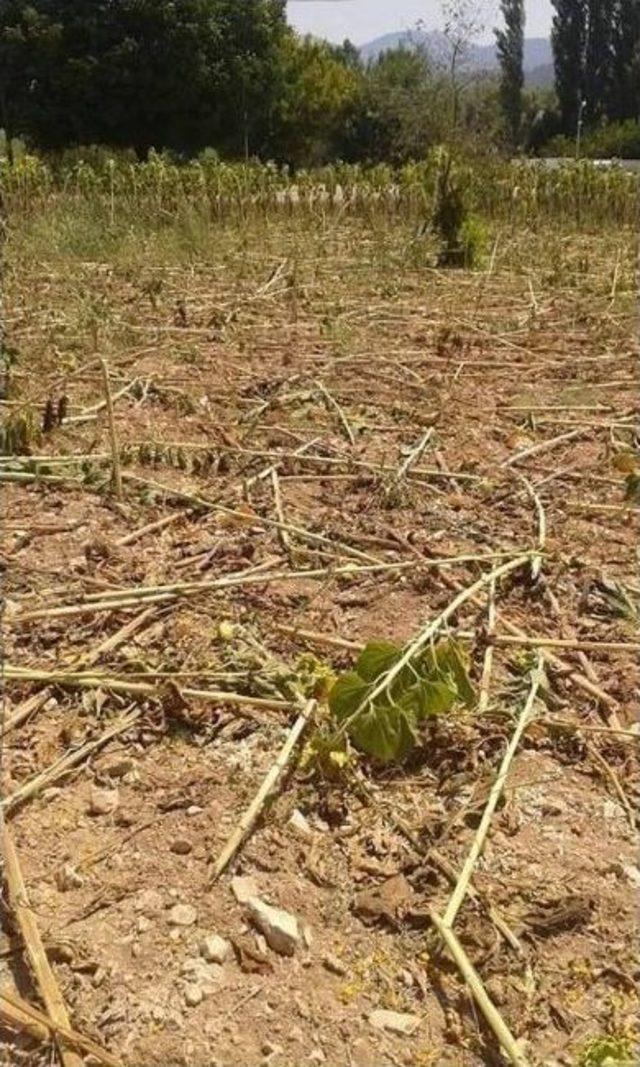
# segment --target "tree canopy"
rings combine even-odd
[[[48,151],[93,144],[132,149],[144,157],[151,147],[188,157],[208,147],[227,157],[263,156],[301,167],[334,158],[397,162],[423,157],[437,143],[483,143],[499,150],[533,143],[531,129],[575,136],[580,116],[586,131],[638,119],[640,106],[640,0],[556,0],[553,33],[557,104],[544,104],[542,94],[524,89],[524,0],[501,0],[501,24],[495,33],[501,75],[481,75],[467,62],[480,27],[475,0],[447,0],[443,4],[445,50],[439,58],[418,45],[390,50],[365,65],[349,40],[339,45],[299,36],[287,25],[285,0],[0,0],[0,125],[9,141],[18,135],[34,146]],[[545,105],[548,119],[538,120]]]

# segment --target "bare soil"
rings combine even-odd
[[[108,358],[115,392],[135,379],[139,386],[114,401],[119,445],[127,450],[122,502],[105,486],[68,481],[3,485],[6,663],[42,671],[68,671],[145,609],[141,627],[90,666],[110,676],[168,671],[178,688],[227,688],[261,697],[281,698],[271,656],[294,673],[306,651],[340,672],[357,653],[280,631],[279,624],[361,644],[374,637],[405,641],[497,559],[433,568],[432,558],[520,551],[536,546],[539,515],[521,474],[537,489],[549,530],[540,579],[524,568],[497,588],[497,634],[508,619],[529,635],[588,642],[637,641],[636,502],[625,500],[625,477],[615,456],[633,452],[637,394],[631,237],[541,234],[499,251],[492,272],[438,272],[403,257],[406,234],[389,235],[386,260],[367,227],[333,223],[306,236],[294,281],[269,280],[290,251],[296,223],[282,222],[283,232],[222,239],[207,263],[149,261],[141,276],[120,262],[14,262],[7,285],[7,341],[19,351],[13,411],[67,395],[72,418],[103,399],[97,356]],[[275,758],[295,717],[295,709],[238,708],[164,692],[159,697],[7,679],[5,724],[31,699],[29,716],[4,735],[2,791],[5,798],[134,710],[142,712],[135,724],[8,811],[30,902],[75,1029],[112,1050],[129,1067],[298,1067],[303,1063],[356,1067],[499,1064],[502,1057],[454,963],[435,939],[428,912],[443,912],[470,846],[499,763],[528,692],[534,647],[497,645],[488,710],[454,713],[426,728],[420,744],[403,765],[381,768],[364,759],[335,782],[295,764],[229,871],[212,885],[211,866]],[[637,911],[637,656],[596,648],[554,650],[536,719],[523,738],[455,930],[488,991],[533,1064],[573,1064],[589,1041],[607,1034],[633,1039],[638,1006]],[[274,572],[324,568],[322,578],[274,580],[114,610],[19,620],[26,611],[77,604],[99,591],[220,578],[270,561]],[[306,938],[292,958],[265,951],[230,889],[232,875],[253,876],[261,897],[298,916]],[[92,421],[66,422],[30,445],[33,454],[109,454],[108,423],[102,410]],[[41,1004],[6,895],[0,938],[1,986]],[[200,1004],[188,1005],[186,963],[213,932],[236,943]],[[452,629],[474,631],[472,679],[479,683],[486,646],[486,599],[461,609]],[[50,1064],[52,1051],[9,1029],[0,1032],[1,1063]],[[321,551],[263,521],[276,519],[272,478],[245,484],[276,461],[285,522],[328,537]],[[414,1014],[420,1022],[412,1037],[376,1030],[368,1017],[379,1008]],[[407,569],[335,575],[349,559],[339,542],[385,563],[406,562]],[[396,477],[401,463],[431,425],[434,435],[407,478]],[[506,467],[516,453],[579,428],[582,433]],[[189,927],[170,926],[169,911],[177,902],[194,906],[198,917]],[[115,811],[92,814],[94,789],[118,789]],[[192,506],[177,491],[246,512],[244,518]],[[119,546],[131,532],[178,512],[176,521]],[[288,821],[295,808],[305,813],[311,836],[301,841]],[[562,269],[548,265],[548,245],[562,248]],[[137,446],[152,442],[162,447],[154,464]],[[354,435],[355,444],[318,382],[328,390]],[[223,671],[240,675],[226,684],[206,676]],[[304,445],[322,463],[290,455]],[[495,926],[496,911],[512,933],[513,943]],[[237,624],[232,638],[220,637],[221,622]]]

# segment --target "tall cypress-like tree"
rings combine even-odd
[[[585,124],[592,125],[606,116],[607,104],[610,94],[610,87],[612,76],[614,48],[614,10],[617,0],[586,0],[586,33],[584,59],[583,90]]]
[[[504,20],[504,29],[495,30],[498,55],[501,67],[500,98],[505,127],[509,142],[513,149],[519,145],[522,123],[524,74],[523,65],[524,55],[525,12],[524,0],[501,0],[501,9]]]
[[[552,29],[552,42],[554,57],[556,91],[558,99],[563,130],[570,135],[575,133],[585,88],[584,83],[584,64],[588,24],[586,0],[553,0],[555,11]]]
[[[613,53],[607,110],[608,117],[616,122],[630,119],[640,120],[640,0],[613,0]]]

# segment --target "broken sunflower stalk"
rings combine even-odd
[[[435,641],[437,636],[464,603],[473,598],[481,589],[532,561],[530,552],[498,566],[464,589],[404,648],[385,641],[371,642],[361,653],[353,670],[339,678],[329,693],[329,709],[337,725],[333,740],[335,748],[348,736],[360,750],[384,763],[401,760],[416,743],[419,726],[425,719],[446,713],[458,702],[472,708],[476,702],[476,693],[469,680],[467,658],[454,640]]]

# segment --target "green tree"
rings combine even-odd
[[[0,7],[0,41],[17,25],[36,20],[48,29],[50,48],[41,47],[42,34],[23,34],[19,43],[23,69],[21,74],[12,59],[10,95],[26,131],[42,146],[52,148],[94,142],[135,147],[140,154],[153,146],[187,153],[212,143],[236,154],[260,149],[269,132],[278,85],[277,58],[281,40],[288,33],[283,0],[108,0],[79,4],[77,0],[6,0]]]
[[[504,124],[509,144],[513,148],[517,148],[521,140],[523,105],[524,72],[523,67],[525,20],[524,0],[501,0],[501,9],[504,20],[504,28],[495,31],[498,55],[501,68],[500,91],[500,101]]]
[[[362,77],[360,69],[344,51],[309,37],[301,39],[292,34],[283,39],[280,55],[281,92],[276,105],[276,121],[274,133],[274,149],[276,155],[295,165],[310,165],[324,162],[341,149],[344,143],[345,131],[352,120],[361,91]]]
[[[57,52],[60,27],[51,23],[47,16],[22,0],[0,0],[0,126],[5,132],[10,153],[12,138],[28,129],[34,122],[38,105],[37,78],[43,66],[52,66]]]
[[[360,103],[359,113],[351,132],[350,156],[375,161],[387,161],[401,163],[407,160],[424,158],[431,147],[444,139],[451,120],[448,111],[449,95],[446,79],[432,67],[429,57],[421,50],[398,48],[384,53],[367,67]]]
[[[640,0],[614,0],[613,11],[613,55],[611,69],[610,90],[608,102],[608,115],[611,120],[622,121],[633,119],[640,120]]]
[[[614,7],[617,0],[586,0],[586,35],[584,53],[583,81],[584,117],[586,125],[592,125],[605,117],[610,93],[614,48]]]
[[[587,36],[587,12],[585,0],[553,0],[555,11],[552,29],[552,43],[554,58],[556,88],[563,131],[569,135],[575,135],[580,114],[584,91],[584,59]]]

